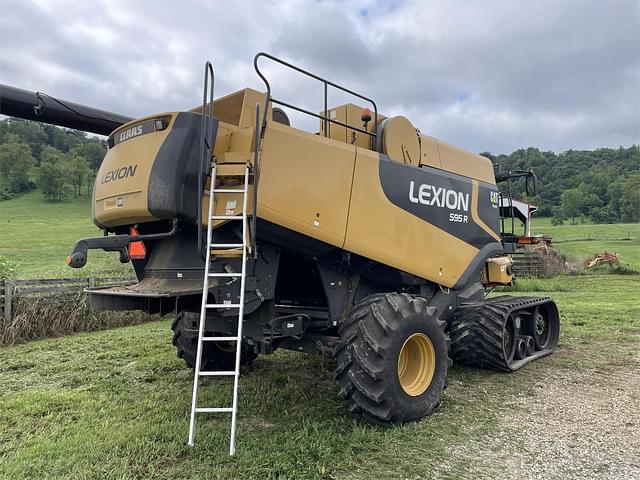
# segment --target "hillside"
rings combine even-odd
[[[128,267],[119,264],[115,255],[91,251],[87,269],[76,271],[67,268],[63,262],[73,242],[79,238],[101,234],[90,222],[90,196],[94,177],[106,151],[104,140],[80,132],[17,119],[0,119],[0,257],[17,264],[15,275],[20,277],[86,275],[90,273],[106,273],[129,272]],[[638,268],[640,264],[638,244],[638,225],[592,225],[592,223],[633,222],[640,220],[640,146],[616,149],[605,148],[592,151],[542,152],[534,148],[518,150],[509,155],[483,154],[495,161],[497,170],[507,170],[533,168],[538,175],[540,187],[538,196],[529,199],[540,206],[539,216],[554,216],[553,223],[538,217],[534,220],[534,232],[550,234],[557,241],[563,240],[592,239],[590,243],[563,242],[560,247],[569,254],[586,257],[604,250],[612,250],[623,254],[623,260]],[[524,196],[522,181],[513,183],[515,195]]]
[[[23,278],[43,278],[117,274],[130,272],[130,267],[119,263],[117,254],[94,250],[90,252],[87,266],[79,270],[69,268],[64,261],[76,239],[102,234],[91,222],[91,198],[86,196],[59,202],[47,202],[40,191],[35,190],[13,199],[0,202],[0,255],[17,265],[14,277]]]
[[[103,139],[74,130],[59,128],[51,125],[10,118],[0,120],[0,200],[11,199],[38,187],[45,198],[51,201],[80,196],[84,193],[90,195],[96,173],[106,153],[106,145]]]
[[[561,153],[543,152],[536,148],[519,149],[508,155],[493,155],[487,152],[481,153],[496,163],[496,170],[506,171],[534,169],[539,181],[539,195],[530,198],[531,203],[539,205],[539,216],[555,216],[558,223],[569,220],[575,223],[578,217],[586,216],[596,223],[637,222],[640,218],[640,145],[635,145],[628,148],[602,148],[591,151],[569,150]],[[513,191],[517,196],[525,197],[525,188],[522,180],[513,183]]]
[[[602,148],[590,151],[569,150],[561,153],[542,151],[536,148],[519,149],[508,155],[494,155],[489,152],[481,153],[493,161],[497,171],[533,169],[539,180],[539,193],[528,200],[540,207],[539,216],[554,216],[557,224],[567,221],[575,224],[578,218],[587,216],[593,223],[640,222],[640,145],[634,145],[627,148]],[[104,139],[88,136],[81,132],[18,119],[0,119],[0,199],[20,194],[37,186],[48,199],[57,200],[90,192],[93,180],[106,151]],[[523,180],[513,181],[512,190],[516,196],[526,197]],[[504,183],[501,188],[508,189]]]

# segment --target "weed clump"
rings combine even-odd
[[[140,312],[115,312],[95,311],[90,309],[86,295],[82,292],[67,294],[61,294],[54,296],[35,297],[31,296],[16,296],[14,300],[14,312],[10,321],[0,316],[0,345],[10,345],[31,340],[59,336],[82,331],[93,331],[143,323],[150,320],[150,316]]]
[[[628,264],[604,264],[596,266],[589,268],[585,268],[579,272],[582,274],[599,274],[632,275],[640,275],[640,271],[636,270]]]

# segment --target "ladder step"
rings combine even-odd
[[[235,376],[235,371],[200,371],[199,374],[201,376]]]
[[[241,216],[229,215],[214,215],[210,217],[213,220],[243,220],[245,216],[239,215]]]
[[[243,253],[242,249],[235,248],[233,249],[212,249],[211,252],[212,256],[212,260],[216,260],[218,258],[242,257]]]
[[[242,273],[208,273],[209,277],[241,277],[242,275]]]
[[[195,409],[196,413],[229,413],[233,411],[234,410],[230,407],[204,407],[206,408],[201,407]]]
[[[208,245],[211,248],[243,248],[245,244],[239,243],[241,244],[233,243],[213,243]]]
[[[240,306],[240,304],[206,304],[206,308],[239,308]]]
[[[243,189],[229,189],[221,188],[212,189],[214,193],[238,193],[245,194],[247,190]]]
[[[204,341],[238,341],[238,337],[237,336],[233,337],[217,336],[208,336],[210,337],[203,336],[202,339]]]

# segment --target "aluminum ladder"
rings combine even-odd
[[[196,413],[231,413],[231,425],[229,455],[234,455],[238,397],[238,386],[240,369],[244,307],[247,253],[248,248],[247,239],[247,202],[250,173],[250,163],[246,163],[245,168],[243,189],[216,188],[216,167],[215,158],[211,168],[210,198],[208,212],[207,245],[197,348],[195,368],[188,444],[193,447],[195,443]],[[233,377],[233,398],[231,407],[198,407],[199,378],[206,376],[214,376]],[[236,342],[235,370],[231,371],[201,371],[203,342]],[[233,308],[238,310],[238,319],[236,335],[232,337],[224,336],[205,336],[205,327],[207,311]],[[209,283],[209,278],[237,278],[240,277],[240,291],[238,303],[208,303]],[[233,221],[242,221],[242,243],[216,243],[213,238],[213,223],[218,220]],[[236,194],[242,195],[242,216],[232,215],[214,215],[215,209],[215,198],[217,193]],[[236,256],[241,247],[241,273],[217,272],[211,272],[211,264],[212,250],[221,251],[216,257],[232,256]]]

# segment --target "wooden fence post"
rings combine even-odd
[[[5,280],[4,285],[4,312],[5,322],[10,322],[12,317],[12,305],[13,283],[9,280]]]

